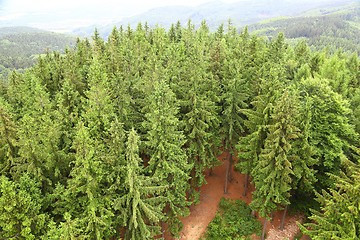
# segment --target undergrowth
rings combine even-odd
[[[225,240],[239,240],[250,239],[250,235],[254,234],[260,235],[262,226],[251,214],[251,210],[246,203],[240,200],[234,200],[222,198],[219,204],[219,209],[214,219],[210,223],[207,228],[207,230],[202,240],[216,240],[220,239]]]

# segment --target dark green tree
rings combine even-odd
[[[317,198],[316,199],[321,205],[320,210],[312,210],[312,214],[309,218],[311,222],[300,226],[302,231],[313,239],[357,239],[360,234],[360,224],[359,203],[360,193],[359,189],[360,185],[360,169],[358,163],[354,163],[346,159],[343,162],[347,171],[341,172],[340,175],[331,175],[331,178],[335,181],[335,186],[329,189],[328,191],[322,190],[322,193],[316,193]]]
[[[332,186],[332,181],[328,178],[327,173],[339,174],[341,166],[341,157],[346,156],[352,160],[351,148],[356,144],[358,138],[353,126],[349,123],[352,113],[349,107],[349,103],[338,94],[333,91],[326,80],[317,78],[306,79],[301,82],[300,91],[304,94],[307,107],[309,110],[310,121],[308,141],[313,151],[313,157],[317,163],[314,167],[317,171],[316,176],[319,184],[316,185],[318,191],[323,188]]]
[[[4,99],[0,97],[0,175],[7,175],[11,167],[14,163],[14,159],[15,159],[17,155],[17,151],[16,144],[17,146],[16,126],[13,120],[11,107]]]
[[[59,197],[57,196],[61,202],[57,204],[57,210],[65,216],[66,211],[73,218],[66,221],[73,221],[77,222],[76,228],[81,229],[81,238],[101,239],[108,238],[116,232],[112,227],[113,213],[111,210],[111,201],[106,194],[106,189],[102,184],[106,179],[104,163],[101,158],[101,146],[96,146],[95,141],[90,138],[90,130],[80,121],[76,137],[73,143],[73,147],[76,152],[74,166],[71,171],[66,190],[61,187],[57,189]]]
[[[145,128],[148,130],[145,143],[150,157],[147,168],[147,172],[152,176],[158,178],[160,184],[170,186],[164,195],[166,198],[166,206],[165,210],[166,216],[170,225],[171,232],[176,236],[181,228],[181,223],[178,217],[185,216],[189,213],[188,207],[190,203],[187,199],[187,192],[189,189],[189,174],[192,167],[187,161],[188,159],[185,151],[183,147],[185,143],[185,138],[183,134],[180,130],[180,122],[176,116],[178,112],[177,102],[174,94],[164,80],[157,80],[155,83],[154,91],[149,97],[148,107],[152,111],[146,114],[146,120],[144,123]]]

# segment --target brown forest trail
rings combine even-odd
[[[200,189],[200,202],[198,205],[190,207],[190,215],[181,219],[184,225],[184,226],[179,239],[184,240],[197,240],[204,234],[208,225],[215,216],[221,198],[240,199],[249,204],[251,201],[251,194],[254,189],[253,185],[249,185],[247,197],[243,197],[245,175],[231,169],[233,178],[228,187],[228,194],[224,194],[224,186],[227,163],[229,162],[225,161],[227,155],[226,151],[218,157],[221,162],[223,162],[220,166],[214,167],[212,175],[206,177],[207,184],[202,186]],[[280,223],[281,216],[281,211],[274,214],[274,219],[268,225],[267,231],[268,235],[267,239],[271,240],[284,239],[285,235],[291,239],[299,231],[295,223],[298,217],[286,217],[285,231],[280,231],[278,230]],[[175,239],[166,234],[165,239],[170,240]],[[252,239],[261,239],[254,235]],[[263,218],[258,220],[263,223]]]

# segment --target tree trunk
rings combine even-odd
[[[265,236],[267,224],[268,221],[265,217],[265,219],[262,232],[261,240],[265,240]]]
[[[162,239],[165,239],[165,235],[164,222],[161,222],[161,227],[162,231],[161,229],[162,235]]]
[[[208,176],[212,176],[213,174],[213,168],[212,166],[209,170],[209,172]]]
[[[246,196],[247,194],[248,186],[249,178],[249,174],[246,174],[245,178],[244,191],[243,196]]]
[[[256,211],[254,210],[251,211],[251,216],[256,217]]]
[[[228,178],[229,176],[229,182],[232,182],[233,179],[232,174],[233,157],[233,156],[230,152],[229,163],[229,167],[228,172],[229,170]]]
[[[224,194],[227,194],[228,192],[228,183],[229,179],[230,165],[230,159],[231,155],[229,151],[228,156],[228,161],[227,161],[228,163],[226,171],[225,181],[224,190]]]
[[[286,205],[284,211],[281,221],[280,228],[280,230],[283,230],[284,228],[284,224],[288,208],[288,205]]]

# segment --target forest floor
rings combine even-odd
[[[252,192],[255,188],[251,185],[249,185],[247,196],[243,197],[245,175],[233,170],[232,168],[232,180],[228,185],[228,193],[224,195],[224,187],[227,162],[226,159],[227,153],[225,152],[219,156],[219,160],[223,163],[213,169],[212,175],[206,177],[207,184],[203,185],[200,190],[200,203],[190,207],[190,215],[181,219],[184,225],[184,226],[179,239],[184,240],[195,240],[200,239],[205,232],[208,225],[215,216],[221,198],[239,199],[244,201],[249,204],[251,202]],[[299,229],[296,224],[296,221],[300,221],[303,217],[299,216],[287,216],[285,222],[285,228],[283,231],[279,230],[280,222],[283,212],[281,211],[275,213],[272,221],[267,226],[267,240],[293,239],[299,232]],[[175,239],[166,234],[165,239],[170,240]],[[260,239],[260,237],[254,235],[251,239],[255,240]],[[259,218],[258,220],[263,223],[265,219]]]

